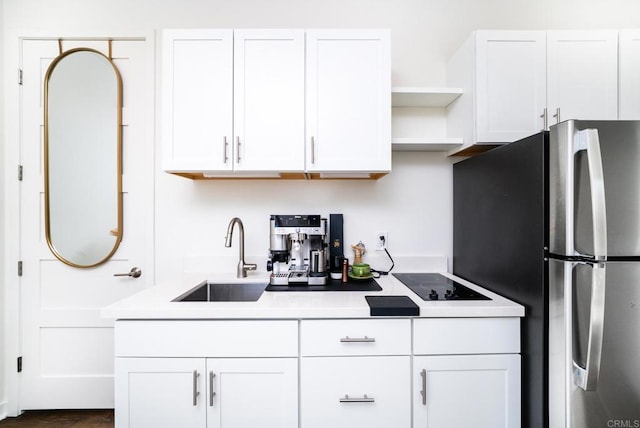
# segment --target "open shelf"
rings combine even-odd
[[[392,87],[392,107],[446,107],[463,93],[462,88],[446,88],[424,87]]]
[[[425,138],[394,138],[392,141],[392,150],[397,151],[449,151],[461,147],[463,142],[461,138],[423,139]]]

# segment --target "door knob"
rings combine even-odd
[[[136,278],[140,277],[142,275],[142,271],[138,267],[134,267],[129,271],[131,272],[123,273],[117,273],[113,275],[118,277],[121,276],[126,276]]]

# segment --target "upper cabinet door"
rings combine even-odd
[[[313,30],[306,33],[307,41],[306,63],[307,75],[306,108],[306,169],[311,172],[334,171],[389,171],[391,167],[391,91],[390,36],[388,30]]]
[[[162,34],[163,39],[162,56],[162,117],[163,169],[170,171],[191,171],[230,170],[232,166],[231,159],[233,84],[233,30],[165,30]]]
[[[618,118],[617,104],[618,84],[618,31],[548,31],[547,36],[548,64],[547,85],[547,98],[550,117],[549,125],[562,121],[572,119],[597,120],[614,120]]]
[[[619,43],[619,105],[619,118],[627,120],[640,120],[640,30],[626,30],[620,32]]]
[[[546,104],[546,36],[544,31],[477,31],[475,43],[475,59],[477,98],[477,141],[492,142],[513,141],[532,134],[544,129],[544,115]]]
[[[234,169],[245,171],[304,171],[304,59],[305,53],[304,38],[304,30],[234,30]]]

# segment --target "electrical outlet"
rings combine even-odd
[[[386,249],[388,245],[388,232],[384,231],[378,231],[376,234],[376,250],[378,251],[382,251]]]

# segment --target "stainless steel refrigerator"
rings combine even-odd
[[[566,121],[552,127],[549,133],[544,132],[454,164],[454,247],[453,272],[523,304],[527,313],[522,321],[523,427],[577,428],[640,427],[640,121]]]

